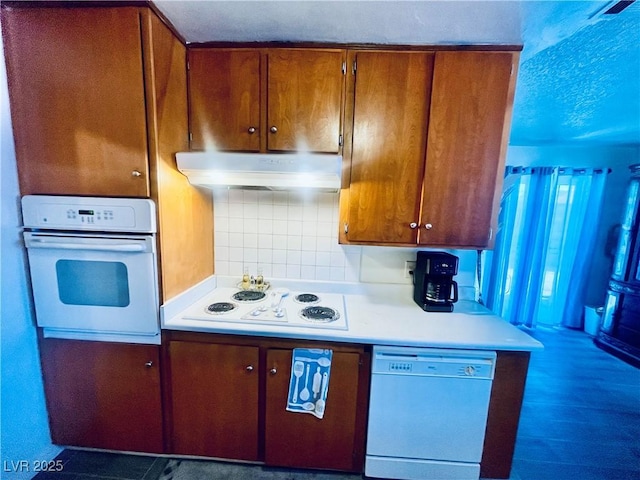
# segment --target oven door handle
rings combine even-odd
[[[55,249],[72,250],[108,251],[109,252],[142,252],[146,250],[146,246],[141,243],[125,243],[103,244],[95,244],[71,243],[59,242],[41,239],[31,239],[27,248]]]

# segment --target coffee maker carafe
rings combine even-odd
[[[413,276],[414,282],[414,301],[424,310],[430,312],[452,312],[454,303],[458,301],[458,287],[452,276],[457,275],[458,263],[458,257],[444,252],[433,252],[419,251]]]

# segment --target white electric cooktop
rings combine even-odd
[[[225,287],[216,289],[192,305],[181,315],[183,319],[211,322],[216,322],[288,326],[337,330],[348,330],[344,298],[343,294],[329,293],[315,293],[307,291],[291,291],[284,288],[268,289],[264,291]]]

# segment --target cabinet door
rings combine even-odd
[[[510,83],[517,53],[505,52],[446,52],[437,52],[435,60],[423,193],[423,203],[419,243],[425,245],[486,247],[490,242],[494,203],[499,196],[502,183],[504,159],[513,93]]]
[[[172,423],[172,453],[246,460],[258,460],[258,369],[259,347],[171,341],[169,349],[171,375]]]
[[[189,92],[191,144],[191,150],[218,150],[259,151],[260,147],[260,50],[250,50],[191,49],[189,53]]]
[[[265,452],[265,460],[266,464],[288,467],[323,468],[350,471],[359,471],[362,465],[358,461],[356,440],[358,436],[356,430],[358,406],[359,369],[360,355],[356,353],[334,352],[333,356],[324,419],[319,419],[309,414],[286,412],[291,367],[292,351],[283,349],[268,349],[266,368],[269,368],[266,385]]]
[[[273,49],[268,52],[268,81],[267,146],[268,150],[288,151],[292,150],[336,153],[340,150],[339,139],[341,128],[342,97],[344,86],[343,63],[345,59],[345,50]]]
[[[54,444],[142,452],[163,453],[163,447],[159,363],[159,346],[53,339],[42,339],[41,344],[41,358],[52,439]]]
[[[349,193],[348,218],[344,220],[348,225],[347,239],[351,242],[362,242],[415,244],[417,240],[417,229],[410,224],[418,222],[427,130],[433,59],[433,52],[358,52],[356,57],[355,100],[353,115],[353,139]]]
[[[2,13],[12,117],[21,194],[60,194],[130,196],[149,196],[147,140],[139,10],[134,8],[7,8],[3,5]]]

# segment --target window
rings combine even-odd
[[[501,207],[498,232],[484,296],[489,307],[514,324],[557,326],[561,325],[580,326],[585,273],[591,256],[606,177],[601,170],[508,167]]]

